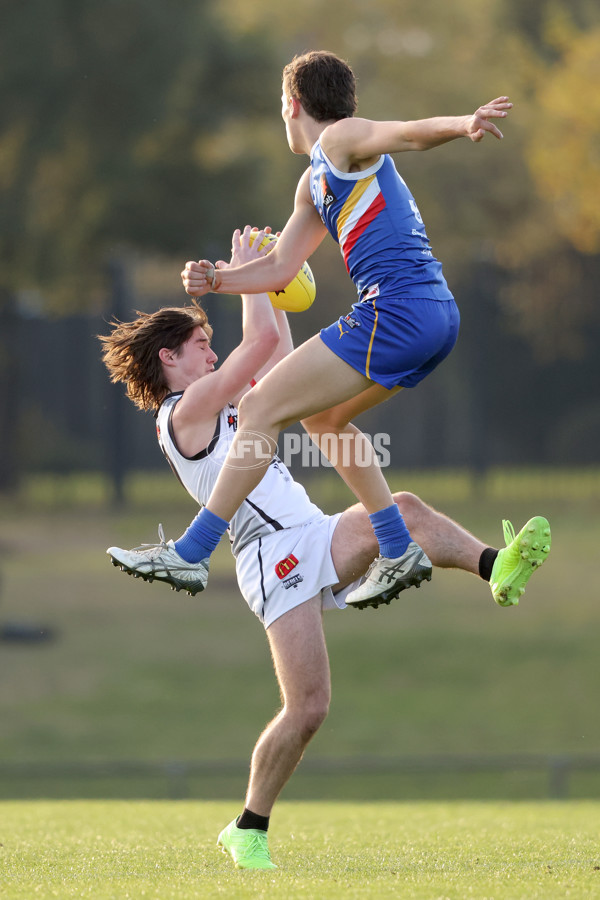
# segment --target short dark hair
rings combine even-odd
[[[170,390],[158,352],[163,348],[178,352],[183,344],[190,338],[195,328],[201,325],[210,340],[212,333],[206,313],[198,303],[191,306],[181,307],[164,307],[152,313],[136,312],[138,318],[130,322],[112,321],[113,331],[108,335],[97,335],[103,346],[102,359],[108,370],[112,383],[122,382],[126,385],[128,398],[142,410],[157,409]]]
[[[353,116],[357,108],[356,91],[356,80],[353,72],[348,63],[329,51],[310,51],[293,59],[283,70],[283,81],[284,91],[299,101],[306,112],[318,122],[348,118]]]

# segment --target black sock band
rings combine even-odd
[[[490,580],[494,563],[498,554],[498,550],[488,547],[482,551],[479,562],[479,574],[482,579],[488,582]]]
[[[246,808],[236,822],[237,827],[241,829],[253,829],[267,831],[269,826],[269,817],[259,815]]]

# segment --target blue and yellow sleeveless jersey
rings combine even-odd
[[[342,173],[328,159],[317,140],[311,151],[311,193],[313,202],[329,232],[339,244],[347,270],[357,289],[359,301],[376,296],[431,299],[445,301],[454,299],[443,276],[440,262],[434,258],[420,213],[413,197],[389,155],[384,155],[369,169],[354,173]]]

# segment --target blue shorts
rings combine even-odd
[[[392,299],[378,296],[353,305],[352,312],[320,332],[320,337],[330,350],[367,378],[389,389],[396,386],[413,387],[429,374],[449,354],[457,340],[460,316],[455,300],[443,301],[428,299]]]

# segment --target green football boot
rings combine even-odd
[[[551,545],[551,533],[549,523],[544,517],[537,516],[529,520],[516,536],[512,525],[508,520],[503,520],[504,537],[507,546],[500,550],[494,563],[490,580],[491,591],[496,602],[502,606],[518,605],[521,596],[530,577],[542,564],[548,555]]]
[[[237,820],[233,820],[219,835],[217,845],[225,852],[230,854],[237,868],[244,869],[275,869],[278,867],[271,862],[267,839],[267,832],[253,829],[239,829],[236,825]]]

